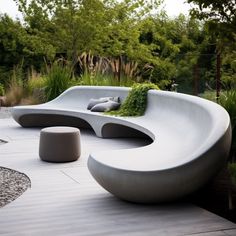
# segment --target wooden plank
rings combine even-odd
[[[0,137],[2,128],[12,141],[8,144],[0,146],[0,165],[10,167],[24,172],[30,177],[32,184],[32,188],[15,201],[5,207],[0,209],[0,235],[12,236],[31,235],[29,236],[48,235],[64,235],[68,236],[79,235],[129,235],[133,236],[148,235],[196,235],[211,236],[214,232],[216,236],[225,235],[234,235],[236,229],[236,225],[205,210],[188,203],[182,202],[170,204],[146,205],[140,205],[122,201],[114,197],[97,184],[90,174],[86,166],[88,154],[91,150],[101,150],[105,147],[109,149],[116,148],[121,148],[134,147],[142,143],[127,139],[119,140],[110,140],[97,138],[88,132],[82,133],[83,143],[83,150],[81,158],[77,162],[58,164],[54,164],[40,161],[38,157],[38,130],[25,131],[25,138],[21,137],[26,129],[16,128],[10,120],[8,122],[0,123]]]

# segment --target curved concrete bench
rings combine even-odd
[[[225,162],[229,152],[231,141],[230,119],[227,112],[220,106],[212,102],[196,97],[178,93],[149,90],[148,95],[148,102],[146,111],[144,116],[136,117],[115,117],[106,115],[102,113],[94,113],[86,110],[89,99],[107,96],[120,96],[123,101],[131,89],[116,87],[99,87],[80,86],[70,88],[53,101],[39,105],[14,107],[12,113],[15,120],[24,127],[31,126],[62,125],[68,125],[93,128],[98,137],[114,137],[143,134],[151,138],[152,144],[134,149],[106,151],[91,153],[88,160],[88,168],[93,176],[101,186],[119,198],[134,202],[150,203],[155,202],[170,201],[188,194],[196,190],[203,185],[218,172]]]

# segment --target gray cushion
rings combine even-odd
[[[104,112],[109,111],[116,110],[120,107],[120,103],[110,100],[104,103],[102,103],[96,104],[96,105],[92,107],[91,111],[94,112]]]
[[[100,103],[104,103],[110,101],[110,100],[115,102],[119,102],[119,97],[100,97],[102,98],[94,99],[93,98],[89,100],[89,105],[88,103],[87,109],[89,110],[94,106]]]

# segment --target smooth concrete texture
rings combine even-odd
[[[78,126],[82,119],[87,122],[87,127],[91,126],[97,136],[109,138],[121,136],[126,136],[126,130],[134,136],[137,129],[137,135],[143,134],[152,138],[152,143],[148,145],[134,149],[107,151],[105,146],[103,151],[91,153],[88,160],[88,168],[93,176],[101,186],[116,196],[127,201],[146,203],[162,202],[174,200],[190,193],[198,189],[213,177],[225,163],[230,149],[231,139],[230,119],[228,113],[220,106],[214,103],[197,97],[171,92],[149,90],[147,109],[144,116],[138,117],[114,117],[99,113],[92,113],[86,109],[89,99],[107,96],[119,96],[122,102],[129,92],[129,88],[114,87],[78,86],[69,89],[54,100],[45,104],[34,106],[28,106],[14,107],[12,111],[13,117],[18,123],[25,127],[31,126],[44,125],[45,117],[53,115],[68,117],[75,123],[78,118]]]
[[[77,160],[80,156],[81,152],[80,135],[80,131],[78,128],[59,126],[55,126],[57,127],[50,127],[42,129],[40,133],[39,150],[39,155],[42,160],[52,162],[68,162]]]
[[[8,143],[0,146],[0,165],[5,166],[23,172],[29,176],[31,180],[31,188],[16,200],[4,207],[0,209],[0,236],[49,236],[53,235],[58,236],[109,236],[113,235],[122,236],[165,236],[216,235],[235,235],[236,225],[229,221],[187,202],[188,201],[164,204],[146,205],[129,203],[118,199],[114,197],[101,187],[92,177],[87,168],[87,161],[90,151],[98,152],[105,148],[112,153],[112,150],[137,148],[147,144],[145,139],[129,138],[103,139],[96,137],[93,132],[89,130],[81,129],[81,138],[82,152],[80,157],[77,161],[64,163],[52,163],[41,161],[38,155],[40,128],[22,128],[12,119],[0,119],[0,138],[8,137]]]

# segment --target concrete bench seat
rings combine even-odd
[[[107,96],[119,96],[122,102],[129,92],[130,88],[112,87],[77,86],[69,89],[52,101],[41,105],[14,107],[12,111],[13,117],[22,127],[60,125],[66,125],[80,127],[91,127],[98,137],[108,138],[130,136],[146,136],[152,140],[149,145],[133,149],[106,151],[91,153],[88,160],[88,167],[92,175],[101,186],[119,198],[134,202],[148,203],[168,201],[173,200],[191,193],[205,184],[216,174],[226,161],[230,149],[231,139],[230,119],[227,112],[220,106],[212,102],[196,97],[172,92],[149,90],[148,95],[148,102],[145,114],[140,117],[116,117],[89,111],[86,108],[90,98],[97,98]]]

